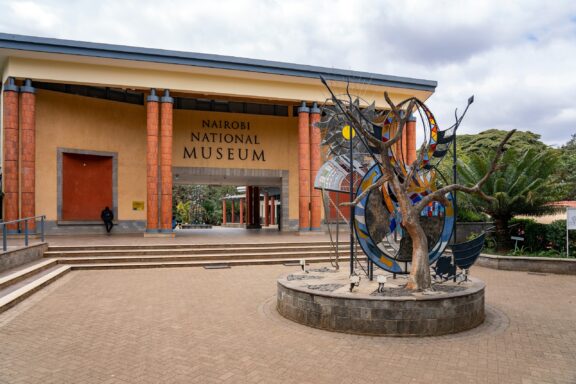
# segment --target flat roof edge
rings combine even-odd
[[[150,62],[242,71],[311,78],[319,78],[321,74],[328,80],[403,88],[434,92],[437,85],[436,81],[385,75],[373,73],[280,62],[220,55],[187,52],[88,42],[0,33],[0,48],[18,50],[93,57],[124,60]]]

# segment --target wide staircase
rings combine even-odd
[[[249,265],[284,264],[288,266],[299,265],[302,258],[308,263],[328,262],[335,257],[334,250],[329,241],[303,242],[248,243],[145,245],[104,245],[82,246],[50,246],[42,259],[0,274],[0,312],[4,311],[72,270],[132,269],[141,268],[194,267],[203,267],[207,269],[224,268]],[[341,244],[339,248],[341,262],[349,258],[349,247]]]

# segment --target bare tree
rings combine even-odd
[[[409,234],[412,244],[412,266],[407,287],[409,289],[419,291],[431,289],[430,267],[428,261],[428,240],[419,219],[421,212],[429,203],[436,201],[446,206],[448,202],[446,194],[458,191],[471,194],[475,194],[486,200],[495,200],[495,198],[485,194],[481,189],[493,173],[499,169],[499,164],[505,145],[516,130],[510,131],[497,147],[489,171],[475,185],[469,186],[454,184],[445,186],[430,193],[414,204],[409,196],[409,189],[414,177],[420,170],[424,154],[429,152],[429,144],[425,142],[421,146],[416,160],[406,168],[407,174],[399,175],[393,165],[391,151],[392,146],[401,140],[404,128],[415,107],[415,99],[409,99],[405,113],[397,104],[393,103],[388,94],[383,94],[390,109],[389,117],[391,117],[396,129],[395,133],[386,141],[376,138],[369,129],[374,122],[363,121],[364,117],[358,104],[353,102],[351,97],[346,101],[341,100],[333,94],[326,82],[322,80],[332,95],[333,103],[347,119],[350,125],[365,142],[376,150],[379,155],[379,165],[383,176],[368,187],[353,201],[340,205],[357,205],[367,194],[376,189],[381,189],[383,185],[387,184],[395,195],[402,218],[401,225]],[[400,104],[406,105],[406,101]]]

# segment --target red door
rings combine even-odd
[[[62,220],[69,221],[86,221],[101,220],[100,215],[102,210],[107,206],[113,209],[113,183],[112,179],[113,163],[111,156],[104,156],[64,153],[62,166],[63,174],[62,213]]]

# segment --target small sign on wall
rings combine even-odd
[[[143,211],[144,209],[144,201],[133,201],[132,204],[132,210],[135,211]]]

